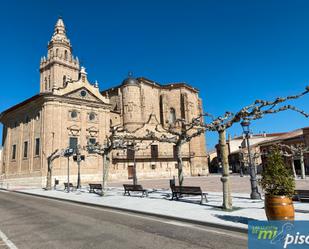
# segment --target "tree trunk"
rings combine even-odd
[[[102,187],[102,196],[104,196],[106,192],[107,183],[108,179],[110,163],[110,157],[109,153],[104,153],[103,156],[103,170]]]
[[[219,141],[220,151],[220,155],[222,166],[222,175],[221,180],[223,184],[223,209],[230,210],[232,209],[232,201],[230,189],[229,174],[228,154],[227,150],[226,141],[226,130],[222,130],[224,131],[219,131]]]
[[[176,155],[178,170],[178,174],[179,186],[182,186],[183,184],[184,179],[183,170],[183,162],[182,157],[181,144],[176,144]]]
[[[136,160],[135,156],[137,155],[135,155],[136,151],[134,151],[133,167],[133,185],[137,185],[138,183],[137,175]]]
[[[52,180],[52,166],[50,161],[48,160],[47,175],[46,186],[46,190],[51,190],[52,188],[52,182],[51,184]]]
[[[302,150],[300,153],[300,157],[301,171],[301,179],[305,179],[306,178],[305,171],[304,158],[304,154]]]
[[[295,171],[294,157],[292,157],[291,160],[291,165],[293,173],[295,180],[297,178],[296,169]]]

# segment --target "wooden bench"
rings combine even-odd
[[[296,201],[305,202],[309,202],[309,190],[295,190],[295,195],[293,196],[293,200]]]
[[[96,190],[98,190],[102,191],[102,184],[99,184],[89,183],[89,188],[90,186],[89,193],[97,193]]]
[[[177,200],[183,196],[181,195],[200,195],[201,197],[200,205],[201,204],[202,204],[205,202],[203,201],[208,202],[207,197],[207,193],[203,193],[201,188],[197,186],[173,186],[171,187],[172,193],[172,201],[175,197]]]
[[[74,184],[70,183],[69,184],[70,190],[74,190],[75,189],[76,191],[76,187],[72,185]],[[64,185],[65,189],[64,187],[64,190],[68,190],[68,183],[65,182]]]
[[[148,191],[145,189],[143,189],[142,185],[125,184],[123,184],[124,190],[124,192],[125,190],[124,195],[128,194],[126,195],[130,196],[130,192],[141,192],[142,194],[142,198],[145,194],[146,198],[148,195]]]

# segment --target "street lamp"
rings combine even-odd
[[[84,161],[85,160],[85,156],[83,155],[81,155],[80,151],[81,147],[79,144],[76,148],[75,155],[73,156],[73,160],[77,162],[78,168],[77,186],[77,189],[81,190],[81,182],[80,169],[80,165],[81,161]]]
[[[69,161],[69,157],[73,155],[74,151],[72,148],[69,148],[65,150],[64,156],[67,157],[68,162],[67,163],[67,191],[69,194],[70,190],[70,170]]]
[[[259,192],[258,191],[256,176],[255,166],[253,164],[250,149],[249,136],[250,138],[250,130],[249,125],[250,127],[250,122],[247,120],[245,120],[241,122],[241,125],[246,138],[248,151],[249,164],[249,168],[251,187],[251,199],[261,199],[261,196]]]

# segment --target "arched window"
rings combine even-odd
[[[170,125],[171,124],[175,123],[176,119],[176,112],[174,108],[170,108],[169,121]]]
[[[65,86],[66,82],[66,76],[64,74],[63,79],[63,86]]]
[[[181,101],[181,117],[182,119],[186,119],[185,108],[185,98],[186,98],[184,94],[181,94],[180,103]]]
[[[159,102],[160,112],[160,124],[163,125],[164,123],[164,118],[163,103],[163,97],[161,94]]]
[[[67,50],[65,50],[64,55],[64,59],[67,60],[68,60],[68,54]]]
[[[49,74],[48,81],[48,90],[52,89],[51,88],[51,78]]]
[[[56,52],[56,57],[58,57],[58,53],[59,49],[57,47]]]
[[[47,82],[47,77],[45,77],[44,81],[45,87],[45,89],[46,91],[48,87]]]

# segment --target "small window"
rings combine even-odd
[[[45,87],[45,89],[46,91],[48,87],[47,82],[47,77],[45,77],[44,81]]]
[[[176,147],[177,146],[173,145],[173,157],[176,158],[177,158],[177,152]]]
[[[96,143],[96,139],[94,138],[90,138],[89,137],[88,142],[90,145],[95,145]]]
[[[87,91],[83,90],[80,92],[80,96],[82,97],[86,97],[87,95]]]
[[[15,160],[16,158],[16,145],[15,143],[12,147],[12,160]]]
[[[28,141],[25,141],[24,144],[24,150],[23,153],[24,151],[23,156],[25,158],[29,157],[28,156]]]
[[[158,145],[151,145],[151,158],[154,159],[158,158]]]
[[[73,110],[72,112],[71,110],[70,116],[72,119],[76,119],[77,117],[77,111]]]
[[[64,55],[64,59],[67,60],[68,60],[68,54],[67,50],[65,50]]]
[[[175,123],[176,119],[176,112],[174,108],[170,108],[169,123],[171,124]]]
[[[63,79],[63,86],[65,86],[66,82],[66,76],[64,74]]]
[[[95,113],[91,112],[89,115],[89,121],[94,121],[96,117]]]
[[[35,156],[39,156],[40,154],[40,138],[36,138],[35,141]]]
[[[52,89],[51,88],[51,78],[49,74],[48,81],[48,90]]]
[[[29,116],[26,116],[25,122],[28,123],[29,123],[30,119]]]
[[[78,144],[78,138],[76,137],[70,137],[69,140],[69,148],[74,149],[76,149]]]
[[[127,159],[130,160],[134,160],[135,154],[134,147],[132,146],[128,146],[127,149]]]
[[[40,118],[40,113],[38,112],[35,118],[37,120],[41,119]]]

